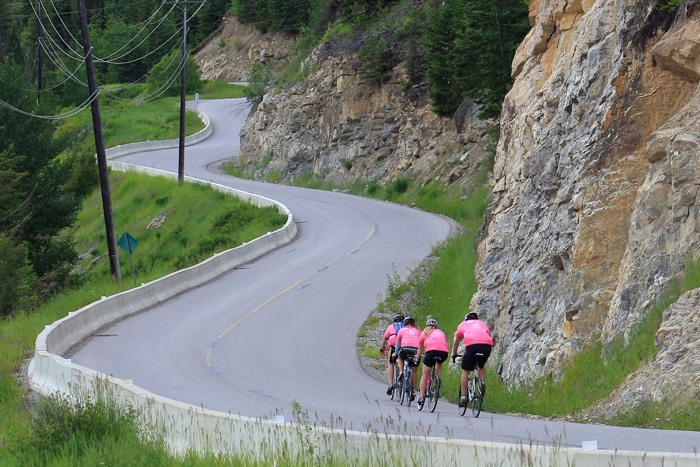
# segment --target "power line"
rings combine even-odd
[[[86,88],[89,84],[75,75],[86,63],[86,57],[70,45],[70,41],[63,37],[57,26],[49,15],[41,16],[32,1],[26,3],[15,3],[15,5],[29,5],[38,21],[38,26],[45,34],[38,40],[39,46],[49,60],[67,79],[43,91],[55,89],[70,80]],[[194,17],[203,7],[207,0],[174,0],[171,8],[160,18],[156,20],[158,14],[162,9],[164,2],[144,21],[140,23],[142,26],[137,34],[116,51],[105,58],[120,58],[134,51],[148,39],[164,22],[174,9],[182,4],[186,8],[188,4],[199,4],[190,18]],[[21,114],[38,118],[53,119],[67,118],[85,109],[95,99],[100,92],[105,92],[113,97],[124,100],[135,100],[121,98],[116,93],[144,81],[149,75],[145,74],[140,78],[110,92],[102,87],[98,88],[97,94],[91,94],[87,100],[74,109],[55,115],[39,115],[21,109],[3,101],[0,104]],[[159,88],[138,99],[148,101],[161,97],[173,84],[178,74],[183,75],[189,55],[186,51],[186,45],[183,45],[183,55],[181,61]],[[172,34],[172,35],[152,50],[135,59],[121,62],[107,60],[94,57],[94,61],[114,65],[124,65],[137,62],[157,52],[167,45],[182,32],[184,41],[186,34],[183,30],[185,23]],[[60,12],[54,0],[49,0],[61,24],[72,40],[79,44],[77,38],[73,35],[61,16],[72,12]],[[140,42],[124,53],[123,50],[140,35],[144,34],[155,21],[155,25]],[[172,59],[154,78],[159,77],[171,70],[177,56],[173,55]],[[79,62],[75,69],[68,68],[61,57]],[[165,56],[169,55],[180,45],[182,41],[176,41]],[[94,8],[89,11],[105,10],[112,7],[106,6],[101,8]],[[41,8],[42,0],[38,0],[37,3]],[[141,2],[129,2],[128,4],[138,4]],[[50,33],[52,29],[57,39]],[[114,56],[121,51],[119,57]]]
[[[153,14],[148,18],[139,32],[135,34],[132,38],[116,51],[109,55],[103,58],[103,60],[116,59],[122,58],[122,57],[128,55],[129,51],[118,57],[114,57],[117,53],[121,52],[124,48],[139,36],[151,22],[152,20],[162,8],[164,4],[161,4]],[[131,49],[132,51],[141,44],[152,35],[167,17],[174,8],[174,5],[163,17],[157,25],[153,29],[141,42]]]
[[[88,99],[75,108],[63,113],[55,115],[43,115],[31,113],[12,105],[1,99],[0,100],[0,105],[20,114],[31,117],[48,120],[57,120],[71,117],[82,111],[86,108],[91,105],[93,101],[97,98],[102,89],[98,88]]]

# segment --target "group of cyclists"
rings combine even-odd
[[[437,375],[442,375],[442,364],[448,359],[450,350],[445,333],[439,329],[437,320],[431,317],[427,319],[425,328],[421,331],[417,326],[414,317],[396,314],[384,334],[380,350],[387,360],[388,396],[397,389],[394,385],[394,361],[398,364],[399,373],[403,373],[404,365],[408,364],[417,369],[423,356],[423,368],[419,388],[418,404],[422,405],[426,395],[427,377],[435,364]],[[453,364],[458,356],[459,343],[464,342],[464,351],[462,356],[459,407],[467,406],[467,388],[470,371],[477,371],[482,382],[481,393],[485,394],[485,365],[491,353],[493,342],[490,330],[486,324],[480,320],[477,313],[470,311],[456,329],[451,350]],[[418,371],[412,371],[413,387],[416,387]]]

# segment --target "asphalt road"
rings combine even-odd
[[[200,101],[199,108],[210,116],[214,130],[207,140],[186,149],[186,174],[276,199],[292,210],[300,230],[296,241],[159,306],[100,331],[72,355],[73,362],[131,381],[154,393],[210,409],[259,417],[283,417],[293,419],[295,405],[308,413],[311,423],[352,430],[409,433],[498,442],[581,447],[582,442],[595,440],[600,450],[700,452],[700,433],[657,430],[634,429],[543,420],[483,412],[478,419],[458,416],[457,406],[440,400],[435,414],[399,405],[385,396],[386,384],[365,374],[359,362],[356,345],[357,330],[386,291],[389,276],[405,276],[450,233],[450,223],[443,218],[401,206],[335,192],[320,191],[235,179],[208,169],[218,161],[237,155],[239,147],[239,132],[249,109],[243,100]],[[175,149],[123,156],[120,160],[176,172],[179,152]]]

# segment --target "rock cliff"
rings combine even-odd
[[[470,305],[493,325],[497,342],[494,357],[503,380],[515,384],[535,375],[558,375],[573,355],[588,344],[629,338],[632,327],[651,310],[669,281],[681,274],[700,246],[700,199],[700,1],[686,0],[674,17],[654,9],[655,0],[530,0],[531,31],[520,46],[513,62],[514,85],[505,101],[492,181],[493,196],[479,250],[478,289]],[[291,88],[265,97],[242,133],[242,158],[257,179],[275,170],[286,181],[308,172],[342,183],[360,179],[386,181],[403,178],[467,185],[482,165],[488,143],[487,122],[477,121],[467,103],[455,121],[434,116],[425,100],[408,98],[403,91],[404,71],[399,65],[386,85],[374,87],[362,85],[353,53],[338,53],[331,42],[317,48],[304,65],[307,77]],[[664,377],[698,398],[697,369],[692,362],[700,361],[697,326],[697,294],[689,294],[667,311],[657,337]],[[645,367],[605,403],[614,408],[625,397],[658,366]],[[678,356],[679,344],[688,354]],[[643,397],[663,397],[645,392]]]
[[[685,2],[675,18],[654,11],[654,1],[610,0],[533,0],[530,5],[531,31],[521,45],[513,62],[514,86],[505,101],[493,180],[494,198],[487,235],[480,246],[479,287],[471,306],[495,324],[501,377],[515,383],[531,375],[558,374],[575,352],[599,338],[607,345],[616,337],[628,338],[631,328],[650,310],[670,280],[679,275],[700,246],[697,193],[700,186],[700,97],[698,84],[700,60],[700,8],[697,2]],[[674,320],[672,311],[664,315],[664,321]],[[697,396],[699,386],[687,387]]]
[[[312,174],[337,183],[349,183],[359,179],[383,183],[402,178],[416,180],[423,184],[436,180],[468,186],[473,178],[463,175],[475,173],[482,165],[490,139],[487,133],[488,122],[475,118],[476,110],[468,101],[461,107],[456,119],[440,118],[433,113],[425,97],[407,96],[403,89],[405,71],[397,66],[388,82],[380,86],[364,85],[358,74],[359,63],[356,54],[330,41],[316,49],[303,63],[306,77],[287,89],[267,94],[250,117],[242,132],[240,160],[246,164],[248,174],[257,179],[263,179],[274,171],[282,182],[290,182],[300,175]],[[210,69],[211,60],[202,56],[200,62],[205,70]]]

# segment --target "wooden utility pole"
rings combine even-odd
[[[113,282],[120,282],[120,270],[114,224],[106,154],[103,140],[102,127],[99,108],[99,103],[92,52],[89,35],[87,14],[85,6],[85,0],[78,0],[78,7],[81,23],[82,37],[86,68],[89,94],[93,97],[91,104],[92,118],[102,199],[110,267]]]
[[[43,89],[43,62],[44,58],[43,43],[43,35],[42,12],[42,2],[38,2],[38,64],[37,99],[37,104],[41,103],[41,96]]]
[[[184,184],[185,155],[185,135],[186,131],[185,124],[186,100],[187,59],[188,55],[187,49],[188,19],[187,7],[188,3],[193,4],[201,4],[206,0],[174,0],[176,4],[181,2],[183,6],[183,26],[182,61],[182,67],[180,77],[180,119],[179,142],[178,175],[178,184]]]
[[[179,141],[178,178],[178,182],[181,186],[184,182],[185,154],[185,135],[186,131],[185,124],[186,101],[187,53],[187,0],[183,0],[183,13],[184,11],[183,28],[182,61],[182,66],[180,78],[181,83],[180,90],[180,118]]]

